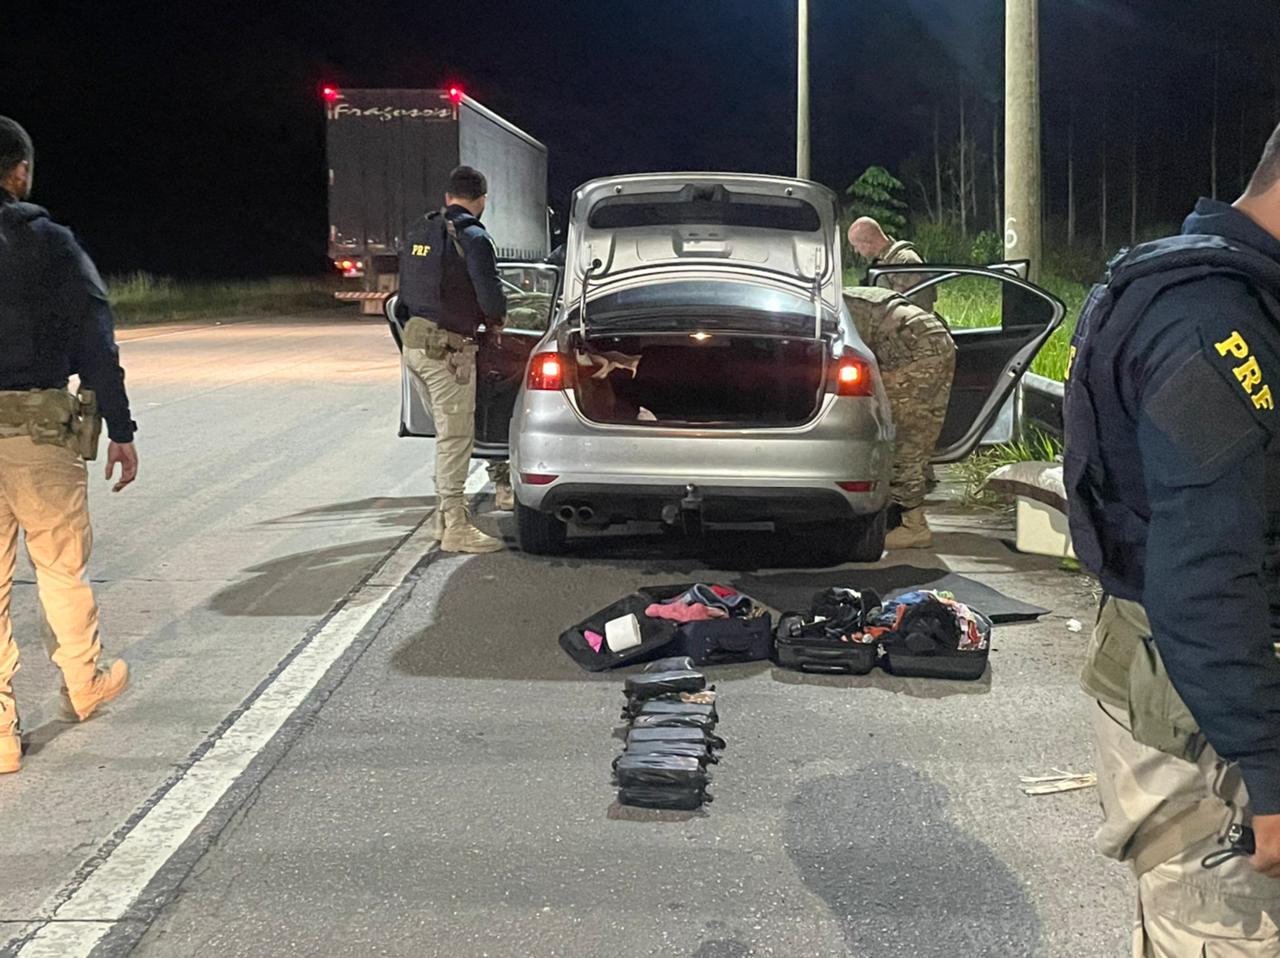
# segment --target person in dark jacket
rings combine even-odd
[[[1142,246],[1114,262],[1109,287],[1095,289],[1077,332],[1067,390],[1066,464],[1073,535],[1082,560],[1100,577],[1105,595],[1081,680],[1097,703],[1093,715],[1099,751],[1099,792],[1106,820],[1097,841],[1104,854],[1132,863],[1138,877],[1140,916],[1135,932],[1135,956],[1280,955],[1280,588],[1280,423],[1275,390],[1280,389],[1280,134],[1276,130],[1244,196],[1232,204],[1202,199],[1186,221],[1182,237]],[[1251,827],[1257,847],[1249,854],[1244,828]]]
[[[487,183],[482,173],[463,165],[452,172],[443,210],[425,215],[407,231],[405,254],[401,259],[399,311],[404,326],[403,343],[406,361],[425,396],[436,426],[436,484],[439,503],[432,526],[444,552],[483,553],[501,550],[502,542],[475,527],[466,508],[464,492],[475,439],[477,335],[482,324],[490,335],[500,335],[508,306],[497,268],[495,243],[479,221],[486,205]]]
[[[107,479],[120,467],[117,492],[135,480],[138,467],[133,424],[113,331],[113,319],[104,288],[94,266],[67,229],[52,222],[44,209],[25,202],[32,187],[34,154],[30,138],[15,121],[0,116],[0,773],[19,771],[21,755],[17,709],[10,683],[19,663],[9,610],[20,531],[37,574],[38,592],[47,627],[46,644],[64,679],[64,713],[81,722],[123,691],[129,678],[125,662],[100,667],[99,613],[86,573],[92,539],[88,510],[86,458],[96,455],[97,421],[92,406],[67,392],[70,375],[79,375],[81,390],[91,390],[108,426]]]

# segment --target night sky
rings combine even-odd
[[[791,173],[794,165],[794,0],[563,0],[543,3],[320,0],[236,4],[42,1],[12,12],[0,41],[0,112],[23,122],[37,142],[37,200],[76,229],[106,273],[137,269],[182,276],[245,276],[323,271],[325,238],[323,116],[317,85],[433,87],[452,82],[542,140],[550,148],[552,201],[562,209],[573,185],[600,174],[679,168]],[[1150,228],[1176,222],[1198,194],[1209,192],[1215,54],[1219,65],[1219,192],[1233,198],[1280,111],[1280,0],[1042,0],[1047,209],[1051,220],[1064,216],[1067,128],[1074,124],[1082,219],[1096,231],[1102,162],[1106,157],[1115,222],[1128,224],[1128,183],[1137,145],[1141,221]],[[812,0],[813,177],[841,191],[871,162],[903,175],[931,165],[934,111],[946,142],[956,137],[961,96],[980,151],[987,155],[1002,93],[1003,4],[997,0]]]

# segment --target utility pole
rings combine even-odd
[[[810,98],[809,75],[809,0],[798,0],[798,46],[797,69],[797,137],[796,176],[801,179],[810,179]]]
[[[1006,0],[1006,69],[1005,74],[1006,131],[1005,158],[1006,169],[1004,234],[1006,255],[1009,259],[1030,259],[1032,278],[1037,277],[1041,268],[1042,230],[1041,124],[1038,13],[1038,0]]]

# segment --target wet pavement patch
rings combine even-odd
[[[896,762],[868,764],[852,773],[825,776],[806,782],[788,804],[784,843],[806,887],[824,900],[842,928],[851,953],[882,958],[944,958],[979,954],[1032,955],[1042,939],[1040,921],[1027,890],[992,850],[957,827],[948,817],[949,790],[920,771]]]

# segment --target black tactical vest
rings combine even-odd
[[[407,232],[406,247],[401,255],[400,296],[406,315],[423,317],[452,332],[465,336],[473,336],[485,319],[468,272],[462,239],[451,230],[449,220],[441,212],[434,212],[414,222]],[[457,218],[458,232],[477,220],[469,215]]]
[[[1261,291],[1276,324],[1280,323],[1280,265],[1259,253],[1236,246],[1222,236],[1195,233],[1156,241],[1122,252],[1110,263],[1106,282],[1092,287],[1072,341],[1064,408],[1065,435],[1064,479],[1069,500],[1069,521],[1074,549],[1084,567],[1099,577],[1108,594],[1140,602],[1145,563],[1146,532],[1150,516],[1144,476],[1133,455],[1133,438],[1136,434],[1136,397],[1127,393],[1135,385],[1116,375],[1095,375],[1095,361],[1107,362],[1120,355],[1146,310],[1160,294],[1180,284],[1213,275],[1236,274]],[[1271,508],[1273,516],[1280,514],[1280,501]],[[1269,468],[1268,483],[1272,487],[1274,469]],[[1268,555],[1276,553],[1275,543],[1270,543]]]
[[[27,203],[8,202],[0,204],[0,389],[21,390],[61,385],[68,374],[69,363],[66,355],[65,334],[58,317],[52,314],[48,284],[52,265],[46,261],[48,252],[29,224],[48,215],[44,209]]]

